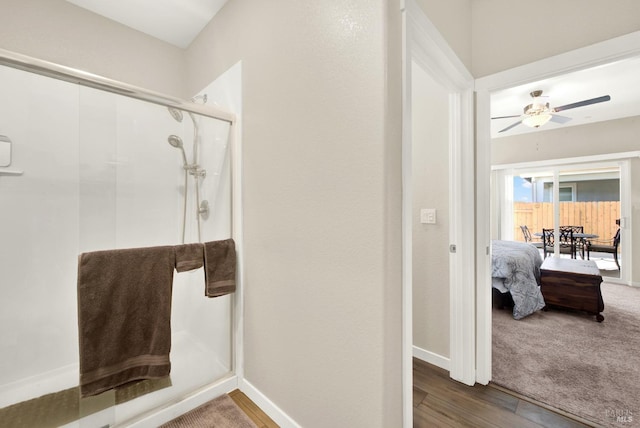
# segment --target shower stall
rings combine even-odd
[[[0,237],[0,419],[11,426],[11,418],[25,418],[37,406],[45,425],[89,427],[123,425],[154,426],[229,390],[229,379],[234,379],[241,282],[235,294],[212,299],[204,296],[204,278],[202,269],[174,274],[171,315],[171,376],[163,382],[143,382],[81,400],[78,392],[79,360],[77,305],[77,261],[80,253],[99,250],[155,246],[238,238],[234,138],[235,116],[208,103],[230,92],[228,81],[214,82],[190,101],[180,100],[5,51],[0,51]]]

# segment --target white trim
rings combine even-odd
[[[629,152],[623,152],[568,158],[559,158],[539,161],[523,162],[508,164],[491,165],[491,170],[517,169],[528,168],[543,168],[560,165],[582,164],[594,162],[602,162],[635,158],[640,157],[640,151],[633,151]]]
[[[633,250],[632,245],[625,245],[624,242],[632,242],[633,229],[632,212],[633,201],[632,198],[632,185],[631,162],[627,159],[619,162],[620,171],[621,195],[621,211],[620,215],[621,219],[620,229],[621,249],[621,258],[622,262],[620,279],[627,284],[631,284],[631,280],[633,277]]]
[[[450,370],[450,359],[435,353],[428,351],[416,346],[413,346],[413,357],[448,371]]]
[[[237,271],[236,275],[237,287],[234,294],[232,315],[233,319],[233,332],[234,344],[233,351],[234,371],[240,382],[244,379],[244,291],[244,275],[243,204],[242,179],[243,175],[242,142],[242,105],[238,105],[235,113],[236,121],[230,126],[229,135],[231,154],[231,171],[232,189],[231,193],[232,217],[232,229],[231,234],[235,242],[237,257]],[[240,67],[238,73],[242,77],[242,61],[232,67]],[[238,97],[238,103],[242,101],[242,80]]]
[[[300,428],[302,427],[289,416],[279,407],[269,399],[253,385],[245,379],[240,382],[240,390],[248,397],[263,411],[275,422],[282,428]]]
[[[632,33],[601,42],[517,67],[490,75],[476,80],[476,89],[480,91],[494,91],[544,79],[633,57],[640,54],[640,30]]]
[[[640,31],[626,35],[498,73],[476,80],[475,84],[477,101],[476,109],[477,151],[476,178],[478,199],[476,214],[477,227],[476,242],[476,258],[478,284],[477,292],[478,296],[476,325],[477,325],[478,368],[477,379],[479,383],[487,383],[491,378],[491,304],[490,257],[480,250],[490,247],[489,225],[491,224],[491,214],[488,204],[481,202],[490,191],[491,148],[490,117],[490,92],[508,88],[554,76],[560,75],[627,58],[640,55]]]
[[[412,236],[411,215],[412,211],[411,126],[411,77],[410,68],[413,61],[427,72],[450,93],[450,158],[449,183],[451,191],[450,206],[450,243],[458,248],[450,257],[450,332],[451,378],[473,386],[475,379],[475,301],[474,238],[475,232],[473,110],[473,78],[437,30],[414,0],[407,0],[404,15],[404,28],[403,139],[403,331],[403,422],[405,427],[412,427],[412,391],[408,384],[411,377],[412,333],[412,253],[411,248]]]
[[[492,304],[491,279],[491,262],[490,247],[491,231],[498,227],[498,216],[493,220],[490,214],[493,206],[494,210],[497,205],[495,196],[490,192],[492,179],[490,166],[491,162],[490,146],[479,145],[476,149],[476,258],[476,374],[476,382],[486,385],[490,381],[492,374],[491,362],[492,358],[492,336],[491,313]],[[478,118],[490,118],[490,100],[488,91],[476,92],[476,113]],[[477,136],[490,135],[490,120],[476,120],[476,130]],[[489,287],[484,286],[489,283]]]
[[[411,118],[412,64],[408,46],[408,34],[407,11],[403,8],[402,13],[402,71],[403,75],[402,84],[403,89],[402,98],[403,107],[402,138],[402,271],[402,401],[403,427],[408,428],[413,426],[413,367],[412,356],[413,334],[412,285],[413,281],[412,268],[412,200],[411,196],[413,191],[411,179],[412,173],[412,122]]]

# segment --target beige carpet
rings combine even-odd
[[[640,427],[640,289],[621,285],[603,283],[601,287],[605,308],[602,313],[605,318],[602,323],[596,322],[594,316],[581,312],[552,309],[548,311],[539,311],[521,320],[514,320],[509,310],[493,310],[493,382],[521,394],[604,426],[621,427]]]
[[[195,428],[255,428],[257,427],[229,396],[225,394],[196,408],[161,426],[163,428],[178,428],[182,427]]]

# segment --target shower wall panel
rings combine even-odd
[[[182,138],[189,160],[193,151],[194,125],[187,113],[181,124],[174,120],[165,107],[0,66],[0,134],[9,136],[13,143],[13,161],[10,168],[24,170],[23,176],[0,175],[0,233],[3,243],[0,252],[0,408],[45,394],[78,385],[77,293],[77,258],[80,253],[94,250],[180,244],[182,236],[183,198],[186,190],[188,197],[186,242],[197,242],[197,209],[194,198],[194,178],[190,176],[185,190],[182,155],[166,141],[172,133]],[[121,422],[177,399],[232,372],[231,295],[210,300],[204,296],[204,276],[202,270],[174,274],[172,317],[171,386],[111,408],[106,418],[108,423]],[[201,180],[201,198],[209,202],[211,210],[207,218],[201,218],[202,241],[231,237],[231,190],[228,124],[210,118],[193,116],[200,129],[200,165],[208,172]]]

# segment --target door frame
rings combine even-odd
[[[455,251],[450,252],[449,262],[450,280],[450,358],[449,371],[452,378],[470,385],[475,384],[475,273],[474,269],[475,257],[474,239],[475,233],[475,204],[474,141],[473,78],[434,26],[414,0],[406,0],[403,11],[403,83],[402,200],[402,290],[403,314],[402,319],[403,427],[413,427],[413,373],[412,246],[412,194],[411,67],[414,61],[449,92],[450,108],[449,170],[450,210],[449,245],[455,245]]]
[[[478,201],[476,206],[477,230],[477,248],[476,257],[477,293],[476,319],[477,333],[477,382],[486,383],[491,379],[491,316],[490,243],[491,235],[490,226],[491,222],[489,198],[479,197],[491,193],[490,176],[491,170],[490,97],[491,92],[605,64],[633,57],[640,55],[640,31],[605,41],[484,77],[475,81],[476,97],[476,148],[477,152],[476,177]]]

